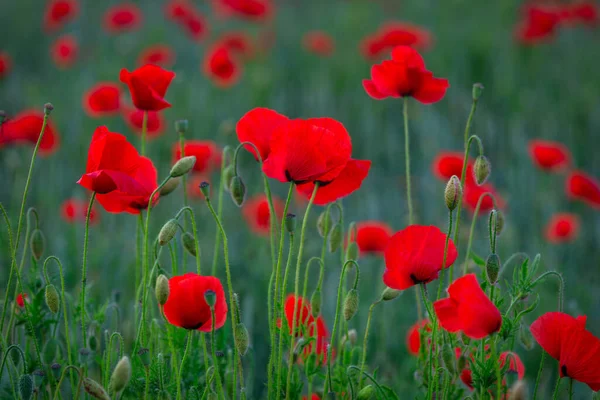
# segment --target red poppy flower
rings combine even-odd
[[[432,164],[432,170],[434,175],[439,179],[445,182],[449,180],[454,175],[460,178],[462,173],[464,154],[460,152],[450,152],[442,151],[437,155]],[[472,175],[472,162],[470,159],[467,167],[471,172],[466,176]]]
[[[442,269],[446,236],[439,228],[432,226],[411,225],[392,236],[385,252],[385,259],[386,269],[383,276],[384,283],[391,288],[399,290],[404,290],[416,284],[426,284],[438,278],[439,273]],[[445,268],[451,266],[455,261],[458,255],[457,250],[451,238],[448,243],[448,247]]]
[[[221,152],[218,146],[212,141],[188,140],[184,144],[184,150],[185,156],[196,156],[196,162],[193,168],[194,172],[207,175],[215,169],[221,167]],[[173,162],[174,163],[181,158],[181,150],[179,142],[173,144],[172,148]]]
[[[596,179],[587,174],[582,171],[573,171],[567,179],[566,187],[566,191],[569,197],[583,201],[592,207],[599,209],[600,207],[600,182]]]
[[[87,217],[88,205],[89,201],[84,201],[74,198],[66,200],[62,203],[61,208],[61,215],[64,220],[69,223],[84,223]],[[90,224],[96,224],[99,220],[100,217],[94,204],[90,213]]]
[[[115,34],[127,32],[135,30],[140,27],[143,18],[141,9],[135,3],[123,3],[110,7],[104,14],[103,26],[106,32]]]
[[[120,108],[120,87],[116,84],[109,82],[102,82],[95,85],[86,92],[83,97],[83,108],[87,115],[93,118],[98,118],[117,114]]]
[[[221,328],[226,322],[228,309],[223,288],[221,283],[218,278],[210,276],[201,276],[194,273],[187,273],[182,276],[174,276],[169,281],[169,286],[170,292],[167,301],[164,305],[164,314],[168,321],[173,325],[190,330],[198,330],[204,332],[210,332],[212,329],[212,315],[210,306],[206,303],[205,296],[207,291],[215,292],[216,300],[214,307],[215,313],[215,329]]]
[[[58,68],[62,69],[66,69],[72,66],[76,61],[79,51],[79,47],[77,41],[73,35],[64,35],[55,40],[50,49],[51,58]]]
[[[534,163],[541,169],[551,171],[556,171],[568,167],[571,161],[571,154],[567,147],[560,143],[556,142],[541,140],[532,140],[529,144],[529,153]]]
[[[135,133],[141,135],[143,131],[143,125],[144,111],[129,107],[123,107],[122,112],[123,117],[129,128]],[[164,131],[165,122],[164,118],[160,112],[148,111],[146,132],[147,136],[147,139],[152,139],[161,135]]]
[[[580,222],[577,215],[570,213],[556,213],[549,221],[545,229],[545,237],[548,242],[558,244],[573,241],[578,236]]]
[[[455,280],[448,288],[449,298],[438,300],[433,305],[441,326],[449,332],[454,332],[461,331],[467,336],[473,339],[481,339],[500,330],[502,323],[502,318],[500,313],[496,306],[492,303],[483,291],[477,281],[475,274],[468,274]]]
[[[379,59],[381,56],[388,55],[391,50],[397,46],[408,46],[419,49],[425,49],[430,47],[432,40],[430,32],[423,28],[410,24],[398,22],[390,22],[385,24],[375,33],[366,37],[360,44],[360,50],[364,57],[371,60]]]
[[[257,148],[263,161],[270,155],[270,143],[273,132],[279,125],[289,121],[288,117],[278,113],[273,110],[265,108],[254,108],[243,116],[237,124],[236,129],[237,135],[240,142],[252,142]],[[249,145],[245,145],[246,150],[252,153],[258,161],[256,153],[253,147]]]
[[[197,9],[193,3],[187,0],[170,0],[165,7],[165,13],[167,17],[182,27],[191,39],[195,41],[201,41],[208,33],[208,25],[205,18]]]
[[[550,5],[534,4],[536,5],[527,5],[524,10],[524,20],[517,25],[515,32],[516,39],[521,43],[527,45],[537,44],[553,37],[558,27],[560,20],[559,10],[555,7]]]
[[[214,82],[218,86],[222,88],[228,88],[237,83],[241,74],[242,68],[241,64],[234,58],[229,48],[222,45],[216,45],[207,51],[203,64],[203,70],[206,76]]]
[[[463,197],[466,208],[473,212],[475,211],[478,201],[484,194],[489,193],[496,199],[496,205],[498,209],[504,209],[506,205],[505,201],[499,194],[495,188],[491,183],[486,183],[482,185],[477,185],[472,177],[472,174],[468,173],[464,188],[463,189]],[[481,202],[480,212],[486,212],[491,211],[494,207],[493,200],[488,196],[484,196]]]
[[[303,45],[306,50],[311,53],[321,56],[326,57],[332,55],[335,49],[335,43],[332,37],[327,33],[323,31],[313,31],[305,34],[303,38]]]
[[[138,65],[142,66],[148,64],[158,65],[159,66],[165,68],[171,67],[175,62],[175,53],[170,46],[163,44],[158,44],[145,48],[140,54],[138,58]]]
[[[378,221],[363,221],[356,224],[356,238],[353,230],[350,234],[350,240],[356,242],[360,251],[361,255],[372,254],[383,254],[385,251],[388,245],[393,232],[392,228],[386,223]]]
[[[428,319],[424,319],[415,323],[409,330],[407,334],[406,340],[407,348],[410,354],[418,356],[420,351],[421,345],[421,332],[424,328],[427,332],[431,331],[430,325],[430,321]]]
[[[241,18],[258,21],[262,21],[268,19],[271,15],[273,11],[273,6],[270,0],[214,0],[213,3],[216,9],[217,14],[224,15],[233,15]]]
[[[25,301],[27,301],[28,297],[29,296],[25,293],[21,293],[17,295],[16,300],[17,305],[21,308],[24,308],[25,306]]]
[[[592,1],[584,1],[586,0],[568,4],[562,4],[560,10],[561,22],[571,25],[582,23],[594,27],[600,22],[600,11],[597,4]]]
[[[120,73],[120,81],[128,85],[133,102],[136,108],[146,111],[159,111],[165,108],[171,107],[171,104],[163,99],[171,82],[175,75],[175,73],[165,70],[157,65],[145,65],[131,72],[126,69],[122,69]]]
[[[253,55],[254,51],[254,47],[252,39],[249,35],[242,31],[238,32],[228,32],[222,35],[216,42],[216,47],[222,46],[228,48],[230,51],[244,59],[250,59]]]
[[[12,68],[12,59],[8,53],[3,51],[0,51],[0,80],[4,79],[10,72]]]
[[[537,319],[530,327],[531,332],[534,338],[546,352],[559,361],[559,371],[561,377],[568,377],[586,384],[594,391],[600,390],[600,346],[600,339],[585,329],[586,317],[582,316],[575,318],[567,314],[559,312],[549,312]]]
[[[381,64],[377,64],[372,67],[370,80],[363,80],[363,85],[367,93],[373,98],[379,100],[389,97],[399,98],[409,96],[424,104],[430,104],[440,101],[444,96],[449,85],[448,79],[435,78],[431,72],[425,69],[425,63],[417,51],[407,46],[398,46],[392,52],[392,60],[384,60]]]
[[[500,354],[499,359],[499,364],[502,369],[505,365],[508,358],[509,362],[509,366],[507,372],[516,373],[519,380],[523,379],[525,375],[525,367],[523,363],[517,354],[513,352],[506,351]]]
[[[63,27],[67,23],[75,18],[79,12],[79,4],[77,0],[50,0],[46,5],[44,17],[44,27],[46,31],[55,31]]]
[[[242,212],[245,220],[253,232],[267,237],[270,233],[270,220],[271,222],[269,204],[266,195],[261,194],[247,200],[243,205]],[[273,203],[278,219],[282,217],[284,206],[283,201],[276,197],[272,197]]]
[[[106,211],[114,213],[126,212],[138,215],[141,209],[146,209],[153,191],[158,187],[156,170],[151,160],[145,157],[140,156],[134,146],[130,144],[122,134],[110,132],[106,127],[102,126],[97,128],[93,135],[88,154],[88,160],[85,173],[77,183],[86,188],[97,193],[96,198]],[[157,195],[152,202],[159,200]]]
[[[5,145],[14,144],[24,142],[28,142],[34,145],[37,143],[41,130],[43,124],[44,114],[35,110],[27,110],[18,114],[13,118],[4,122],[1,127],[0,136],[0,149]],[[52,120],[48,120],[42,140],[39,149],[40,155],[48,155],[53,153],[58,149],[60,140],[58,133],[55,128]]]

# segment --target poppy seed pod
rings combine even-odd
[[[329,252],[333,253],[337,251],[337,250],[340,246],[342,241],[342,229],[341,224],[337,223],[330,232],[328,236],[328,248]]]
[[[357,400],[369,400],[375,398],[376,390],[372,385],[367,385],[360,390],[357,395]]]
[[[291,213],[288,213],[285,219],[285,223],[286,229],[288,233],[292,234],[295,232],[296,224],[296,215]]]
[[[197,256],[197,255],[194,236],[190,233],[188,232],[184,232],[181,236],[181,240],[184,247],[187,252],[191,255],[195,257]]]
[[[242,323],[238,323],[235,328],[236,332],[235,344],[238,351],[241,356],[244,356],[247,352],[249,345],[249,335],[246,326]]]
[[[174,219],[171,219],[164,224],[159,233],[158,237],[158,241],[159,245],[164,246],[170,242],[176,234],[178,226],[178,222]]]
[[[184,134],[187,132],[189,125],[188,120],[184,120],[186,119],[182,120],[177,120],[175,123],[175,128],[176,132],[180,134]]]
[[[147,367],[150,365],[151,361],[150,353],[148,348],[140,348],[142,349],[138,350],[137,354],[145,367]]]
[[[486,263],[485,269],[486,273],[486,277],[488,281],[492,285],[496,283],[501,265],[500,260],[497,254],[493,253],[488,256]]]
[[[472,92],[472,97],[473,101],[478,101],[478,100],[482,94],[484,89],[484,86],[480,83],[476,83],[473,85]]]
[[[204,298],[206,302],[211,308],[215,306],[216,302],[216,293],[212,290],[209,289],[204,292]]]
[[[196,162],[196,156],[186,156],[177,161],[173,167],[171,168],[170,175],[172,178],[179,177],[188,173],[194,166]]]
[[[483,185],[487,180],[491,172],[491,164],[486,156],[481,155],[476,158],[473,169],[474,176],[478,185]]]
[[[345,299],[343,312],[345,320],[348,321],[355,315],[358,309],[359,299],[359,295],[356,289],[349,290]]]
[[[45,237],[41,230],[35,229],[32,233],[30,241],[30,246],[32,254],[36,261],[39,261],[42,257],[44,252],[45,246]]]
[[[96,399],[103,400],[110,400],[110,398],[100,383],[97,382],[88,377],[83,379],[83,385],[86,392],[92,397]]]
[[[346,249],[346,261],[351,260],[357,260],[358,258],[359,250],[358,246],[356,242],[352,241],[348,245]]]
[[[242,179],[236,175],[231,180],[229,188],[232,199],[237,206],[240,207],[243,205],[245,199],[246,189]]]
[[[163,197],[171,193],[178,187],[181,180],[180,178],[172,178],[167,181],[167,182],[160,190],[160,196]]]
[[[52,313],[57,314],[59,310],[60,306],[60,300],[58,292],[56,288],[53,284],[48,284],[45,289],[45,300],[46,304]]]
[[[453,211],[459,203],[463,192],[461,183],[459,178],[454,174],[447,183],[444,194],[445,198],[445,202],[447,207],[449,211]]]
[[[155,287],[155,293],[158,304],[163,305],[167,302],[169,295],[170,291],[168,278],[162,274],[157,277]]]
[[[222,176],[223,181],[225,190],[229,192],[232,180],[235,175],[235,170],[233,165],[229,165],[225,167],[223,171]]]
[[[210,193],[210,185],[208,182],[204,181],[199,186],[201,192],[205,198],[205,199],[209,199]]]
[[[386,287],[382,293],[381,298],[384,301],[390,301],[398,297],[402,292],[402,291]]]
[[[499,236],[503,230],[505,221],[504,216],[504,214],[500,211],[495,209],[491,212],[495,214],[495,218],[490,218],[490,220],[495,220],[495,227],[492,227],[495,229],[495,233],[498,237]]]
[[[320,314],[321,308],[321,291],[318,289],[313,292],[313,293],[311,297],[311,307],[313,316],[316,317]]]
[[[23,400],[30,400],[32,397],[34,387],[33,382],[33,377],[29,374],[25,374],[20,376],[18,385],[19,387],[19,392]]]
[[[54,107],[52,103],[45,103],[44,108],[44,112],[46,116],[50,115],[50,114],[54,109]]]
[[[127,385],[131,377],[132,370],[131,363],[128,357],[124,356],[117,364],[114,369],[110,379],[109,391],[113,393],[118,393],[122,391]]]
[[[357,333],[356,329],[350,329],[347,334],[348,339],[352,346],[356,345],[357,341]]]
[[[319,216],[317,222],[317,228],[319,235],[323,238],[327,236],[329,232],[330,228],[331,230],[332,219],[327,210],[324,210]]]

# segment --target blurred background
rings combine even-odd
[[[312,0],[272,2],[263,16],[261,7],[248,13],[229,8],[231,0],[181,2],[159,1],[95,1],[69,2],[76,12],[64,19],[48,16],[49,0],[2,1],[0,16],[0,65],[0,107],[10,119],[29,109],[42,112],[45,101],[55,106],[51,119],[60,143],[38,159],[27,204],[36,207],[47,242],[47,255],[57,254],[65,264],[67,285],[73,294],[79,293],[83,224],[65,219],[63,203],[71,198],[86,201],[88,193],[75,183],[84,172],[91,135],[97,126],[106,124],[111,131],[123,133],[137,146],[140,140],[130,120],[132,107],[126,86],[119,82],[119,70],[139,67],[142,52],[157,44],[168,46],[168,56],[159,61],[177,74],[165,97],[173,105],[156,116],[161,126],[147,144],[147,151],[157,167],[160,181],[168,173],[177,139],[173,124],[177,119],[189,119],[188,139],[213,140],[219,148],[238,145],[234,125],[248,110],[262,105],[292,117],[332,117],[343,123],[353,139],[353,158],[373,160],[372,170],[360,190],[343,200],[345,221],[381,220],[397,231],[407,226],[401,100],[371,100],[361,85],[375,62],[389,56],[390,48],[370,54],[368,44],[391,22],[410,24],[428,69],[451,83],[444,99],[432,106],[409,101],[413,193],[418,223],[446,228],[447,213],[442,195],[445,183],[432,173],[432,162],[441,151],[463,151],[463,132],[471,104],[471,86],[478,81],[485,86],[471,130],[481,138],[493,168],[490,181],[505,202],[506,227],[498,242],[501,260],[516,252],[541,253],[543,270],[560,270],[566,281],[565,311],[574,315],[587,314],[589,330],[600,335],[600,218],[597,209],[569,199],[565,191],[566,173],[550,174],[535,167],[527,150],[531,139],[556,140],[570,148],[573,167],[600,178],[600,77],[598,73],[600,32],[594,17],[571,23],[548,22],[531,36],[522,31],[532,18],[523,1],[482,2],[469,0],[423,1]],[[252,335],[252,374],[247,386],[257,398],[261,397],[268,354],[267,285],[270,273],[268,239],[252,233],[239,210],[226,196],[224,204],[224,226],[229,234],[234,286],[241,298],[242,318]],[[98,221],[90,230],[89,275],[91,309],[107,304],[118,291],[121,317],[119,328],[133,340],[133,285],[135,261],[136,216],[109,214],[97,207]],[[402,393],[414,393],[414,360],[405,347],[406,332],[417,319],[413,293],[408,293],[375,309],[369,363],[385,383]],[[32,146],[0,140],[0,199],[16,222]],[[361,258],[361,310],[348,326],[363,336],[369,304],[381,293],[382,257]],[[95,118],[84,111],[84,94],[99,82],[112,82],[122,90],[115,116]],[[580,218],[579,235],[567,243],[548,243],[543,230],[554,213],[571,212]],[[201,257],[206,269],[212,263],[215,225],[201,198],[190,200],[199,221]],[[328,255],[322,312],[331,329],[340,270],[338,258]],[[262,180],[253,158],[244,152],[239,166],[250,196],[262,193]],[[230,62],[222,70],[211,68],[215,51],[232,31],[241,35],[247,44],[229,49]],[[152,218],[156,230],[183,205],[180,190],[161,200]],[[472,248],[476,254],[487,256],[487,213],[481,214]],[[542,284],[540,308],[529,319],[556,307],[556,283]],[[0,229],[0,287],[5,287],[9,266],[6,230]],[[319,213],[314,211],[304,259],[320,254],[321,240],[314,227]],[[517,348],[527,367],[530,382],[534,379],[541,352],[538,346],[530,352]],[[463,212],[461,250],[465,247],[472,211]],[[555,368],[547,368],[543,381],[546,391],[551,390]],[[194,182],[206,179],[218,185],[216,168]],[[272,188],[279,197],[285,197],[286,188],[273,180]],[[294,202],[292,212],[303,216],[304,202]],[[189,271],[195,270],[193,258],[182,253]],[[176,4],[188,7],[186,18],[177,14]],[[317,283],[315,267],[309,290]],[[114,329],[115,322],[109,317],[104,324]]]

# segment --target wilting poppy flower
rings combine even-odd
[[[254,51],[254,47],[252,39],[249,35],[244,32],[240,31],[240,32],[233,31],[222,34],[216,42],[216,47],[222,46],[228,48],[230,51],[244,59],[250,59],[253,55]]]
[[[122,111],[122,115],[129,128],[135,133],[141,135],[143,131],[143,120],[145,112],[144,111],[129,107],[123,107]],[[148,111],[146,131],[147,139],[152,139],[158,137],[163,133],[165,124],[164,118],[160,112]]]
[[[61,208],[61,215],[64,220],[69,223],[84,223],[87,217],[88,205],[89,201],[84,201],[77,199],[73,198],[67,200],[62,203]],[[90,213],[90,224],[94,224],[98,222],[100,217],[94,204]]]
[[[361,255],[370,254],[383,254],[385,251],[388,245],[393,232],[392,228],[387,223],[376,221],[363,221],[356,224],[356,238],[353,230],[350,234],[350,240],[356,242],[361,254]]]
[[[165,13],[167,17],[182,27],[184,30],[192,40],[198,41],[204,38],[208,33],[208,25],[204,16],[200,13],[192,2],[187,0],[170,0],[165,7]]]
[[[600,182],[594,178],[582,171],[573,171],[567,179],[566,188],[567,193],[571,198],[583,201],[594,208],[600,208]]]
[[[302,42],[304,47],[307,51],[320,56],[326,57],[332,55],[335,49],[335,43],[332,37],[327,33],[323,31],[313,31],[305,34]]]
[[[184,150],[185,156],[196,156],[196,162],[193,168],[194,172],[207,175],[215,168],[220,168],[221,162],[221,152],[218,146],[213,141],[191,140],[187,140],[184,144]],[[179,142],[173,144],[172,148],[173,162],[174,163],[181,158],[181,150]]]
[[[516,39],[521,43],[527,45],[537,44],[553,37],[557,29],[560,22],[560,17],[558,8],[552,5],[534,4],[525,6],[523,20],[517,26],[515,32]]]
[[[63,27],[67,23],[75,18],[79,11],[79,4],[77,0],[50,0],[46,5],[44,17],[44,27],[46,31],[55,31]]]
[[[454,332],[461,331],[467,336],[473,339],[481,339],[500,330],[502,323],[502,317],[497,307],[489,299],[480,287],[475,274],[469,274],[457,279],[449,286],[448,290],[449,298],[438,300],[433,305],[441,326],[449,332]]]
[[[142,12],[136,4],[132,3],[122,3],[111,7],[104,13],[103,27],[107,32],[115,34],[127,32],[135,30],[142,24]]]
[[[25,301],[29,300],[28,299],[28,295],[25,293],[21,293],[17,295],[16,300],[17,305],[21,308],[24,308],[25,306]]]
[[[15,144],[23,142],[27,142],[35,145],[38,141],[41,130],[43,124],[44,114],[35,110],[27,110],[18,114],[11,119],[4,122],[1,127],[0,134],[0,149],[5,145]],[[51,119],[49,119],[46,126],[43,137],[40,144],[39,150],[41,155],[47,155],[51,154],[57,150],[59,146],[59,136]]]
[[[10,72],[12,68],[12,59],[8,53],[3,51],[0,51],[0,80],[5,78]]]
[[[600,21],[600,11],[597,4],[592,1],[579,1],[568,4],[561,4],[559,14],[561,23],[568,25],[573,25],[580,23],[595,27]]]
[[[407,334],[406,340],[407,348],[410,354],[418,356],[420,351],[421,345],[421,331],[424,330],[431,331],[430,325],[429,327],[430,322],[427,318],[414,324],[409,330]]]
[[[146,111],[159,111],[165,108],[171,107],[171,104],[163,99],[171,82],[175,75],[175,73],[165,70],[159,66],[149,64],[141,67],[131,72],[126,69],[122,69],[120,73],[120,81],[128,85],[133,102],[136,108]]]
[[[600,390],[600,346],[600,340],[585,328],[587,316],[580,316],[576,318],[561,312],[550,312],[543,315],[533,322],[530,329],[534,338],[546,352],[559,362],[560,377],[568,377],[586,384],[594,391]]]
[[[138,58],[138,65],[142,65],[151,64],[160,66],[164,68],[171,67],[175,62],[175,53],[170,46],[162,44],[157,44],[146,48],[141,53]]]
[[[384,61],[380,64],[376,64],[371,68],[371,80],[363,79],[363,85],[367,93],[373,98],[379,100],[389,97],[399,98],[409,96],[424,104],[430,104],[440,101],[444,96],[449,84],[447,79],[435,78],[431,72],[426,69],[423,59],[417,51],[407,46],[398,46],[392,52],[392,59]]]
[[[392,236],[385,252],[385,259],[386,269],[383,276],[384,283],[391,288],[399,290],[404,290],[414,285],[421,284],[426,284],[438,278],[439,273],[442,269],[446,236],[439,228],[432,226],[411,225]],[[455,261],[458,255],[456,247],[451,239],[449,239],[445,268],[451,266]]]
[[[52,59],[58,68],[62,69],[66,69],[72,66],[76,61],[79,51],[79,47],[77,41],[73,35],[64,35],[55,40],[50,49],[50,54]]]
[[[244,204],[242,210],[243,216],[252,231],[253,232],[267,237],[270,233],[270,221],[271,223],[269,204],[266,195],[261,194],[247,200]],[[283,213],[284,206],[283,201],[276,197],[272,197],[273,204],[277,217],[280,219]]]
[[[237,136],[240,142],[251,142],[256,146],[263,161],[267,158],[270,152],[270,143],[273,132],[279,125],[288,121],[288,117],[278,113],[273,110],[265,108],[254,108],[243,116],[236,125]],[[245,144],[245,149],[252,153],[258,161],[254,147]]]
[[[151,160],[139,155],[135,147],[129,143],[123,135],[111,132],[106,127],[102,126],[97,128],[93,135],[88,154],[86,172],[77,183],[86,188],[97,193],[96,198],[106,211],[114,213],[125,212],[137,214],[143,209],[147,209],[151,193],[158,187],[156,170]],[[152,202],[159,200],[157,195]]]
[[[496,200],[496,205],[499,210],[505,208],[506,204],[504,200],[499,194],[495,188],[491,183],[485,183],[482,185],[477,185],[472,177],[470,179],[471,174],[467,174],[467,178],[463,190],[463,197],[466,208],[473,212],[474,212],[481,197],[487,193],[493,195]],[[493,200],[487,195],[481,199],[480,212],[486,212],[491,211],[494,207]]]
[[[445,182],[449,180],[454,175],[460,178],[462,173],[463,166],[464,154],[460,152],[449,152],[443,151],[437,155],[432,163],[432,171],[437,178]],[[467,168],[472,170],[472,162],[470,159]],[[467,176],[472,174],[472,172],[467,175]]]
[[[83,108],[87,115],[94,118],[98,118],[117,114],[121,107],[120,100],[120,87],[116,84],[109,82],[102,82],[95,85],[86,92],[83,97]]]
[[[563,243],[572,241],[577,237],[579,230],[579,218],[577,215],[570,213],[559,213],[552,216],[545,229],[545,238],[551,243]]]
[[[224,15],[233,15],[242,18],[251,20],[260,21],[267,19],[271,16],[273,9],[273,5],[271,4],[271,0],[213,0],[213,4],[216,9],[217,14]]]
[[[216,296],[216,301],[214,306],[215,318],[215,329],[221,328],[226,322],[228,309],[223,288],[221,283],[218,278],[210,276],[201,276],[194,273],[187,273],[181,276],[174,276],[169,281],[169,286],[170,292],[167,301],[164,305],[164,314],[168,321],[173,325],[190,330],[198,330],[204,332],[210,332],[212,329],[212,314],[210,306],[206,303],[205,296],[207,291],[212,291]]]
[[[541,140],[533,140],[529,142],[529,152],[533,161],[539,168],[550,171],[556,171],[568,167],[571,161],[571,154],[567,147],[560,143],[551,141]]]
[[[227,88],[232,86],[238,81],[241,74],[242,66],[233,56],[229,48],[221,45],[222,46],[214,46],[208,50],[205,56],[203,64],[203,71],[207,77],[211,79],[216,85],[222,88]]]
[[[390,22],[385,24],[376,32],[368,36],[361,42],[360,47],[361,52],[364,57],[371,60],[375,60],[388,55],[391,50],[397,46],[409,46],[418,49],[425,49],[429,47],[432,41],[430,32],[423,28],[410,24],[398,22]]]

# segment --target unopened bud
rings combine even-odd
[[[202,194],[205,198],[205,199],[209,199],[210,197],[210,183],[206,181],[203,181],[199,186],[199,188]]]
[[[315,318],[320,314],[321,308],[321,291],[318,289],[313,292],[313,293],[311,297],[311,307],[313,315]]]
[[[35,369],[32,374],[34,382],[34,386],[36,387],[40,387],[42,384],[46,375],[46,373],[41,369]]]
[[[165,223],[161,229],[158,235],[158,241],[159,245],[163,246],[167,244],[172,240],[176,233],[178,228],[178,223],[176,219],[171,219]]]
[[[452,348],[448,345],[444,345],[442,351],[442,357],[444,364],[446,368],[450,373],[452,375],[454,375],[456,371],[456,360],[455,353]]]
[[[356,313],[358,309],[359,299],[358,291],[355,289],[350,289],[347,294],[345,299],[343,313],[344,313],[344,317],[346,321],[350,320]]]
[[[170,293],[169,280],[165,275],[162,274],[157,277],[155,287],[155,293],[158,304],[163,305],[167,302]]]
[[[296,224],[296,215],[291,213],[288,213],[285,219],[285,223],[286,229],[288,233],[292,234],[295,232]]]
[[[58,363],[53,363],[52,365],[51,363],[50,369],[55,379],[57,380],[60,378],[62,366]]]
[[[463,191],[461,183],[459,178],[455,175],[453,175],[448,182],[446,186],[444,194],[445,198],[445,202],[447,207],[449,211],[453,211],[457,206],[461,200]]]
[[[92,397],[96,399],[103,400],[111,400],[107,393],[101,385],[101,384],[87,377],[83,379],[83,385],[86,392]]]
[[[483,93],[484,87],[481,83],[476,83],[473,85],[472,92],[472,97],[474,101],[477,101]]]
[[[333,253],[337,251],[337,250],[340,246],[342,241],[342,229],[341,224],[337,223],[330,232],[328,238],[328,248],[329,252]]]
[[[20,375],[18,386],[19,386],[19,392],[23,400],[30,400],[32,397],[34,388],[34,384],[32,376],[28,374]]]
[[[234,176],[231,180],[230,185],[230,192],[232,199],[237,206],[240,207],[243,205],[245,199],[246,189],[244,184],[242,178],[238,176]]]
[[[142,349],[138,350],[137,354],[145,367],[147,367],[150,365],[151,361],[150,353],[148,348],[140,348]]]
[[[119,393],[126,387],[130,380],[132,372],[131,362],[127,356],[123,356],[117,364],[110,378],[109,391],[113,393]]]
[[[327,236],[331,227],[332,223],[332,219],[327,210],[324,210],[319,216],[317,222],[317,228],[319,235],[323,238]]]
[[[501,264],[500,265],[500,260],[497,254],[493,253],[488,256],[486,263],[486,276],[489,283],[493,285],[497,282],[498,277]]]
[[[204,297],[207,304],[211,308],[215,306],[216,302],[216,293],[212,290],[209,289],[204,292]]]
[[[367,400],[374,399],[376,394],[376,389],[371,385],[367,385],[360,390],[357,395],[357,400]]]
[[[171,168],[170,175],[172,178],[179,177],[188,173],[194,166],[196,162],[196,156],[186,156],[177,161],[173,167]]]
[[[383,290],[381,297],[382,301],[390,301],[398,297],[402,292],[399,290],[394,289],[387,287]]]
[[[356,329],[350,329],[347,334],[348,339],[349,341],[353,346],[356,345],[357,341],[357,333]]]
[[[181,180],[180,178],[172,178],[167,181],[167,182],[160,190],[160,196],[163,197],[168,195],[174,191],[179,185]]]
[[[90,356],[90,350],[87,348],[81,348],[79,351],[79,355],[80,363],[83,364],[87,364],[89,356]]]
[[[518,336],[520,344],[522,345],[525,350],[529,351],[533,349],[534,345],[532,335],[528,327],[527,326],[521,325],[519,330],[519,334]]]
[[[177,120],[175,123],[175,128],[176,132],[180,134],[184,134],[187,132],[189,125],[188,120],[182,119],[184,120]]]
[[[223,171],[222,176],[224,187],[227,192],[229,192],[232,180],[235,175],[235,170],[233,165],[229,165],[225,167]]]
[[[463,353],[458,359],[457,361],[458,371],[460,371],[462,372],[467,366],[468,361],[466,357],[465,357]]]
[[[358,260],[359,249],[357,243],[353,241],[352,241],[348,243],[346,250],[346,261],[351,260]]]
[[[45,103],[44,108],[44,112],[46,116],[50,115],[50,114],[54,109],[54,105],[53,107],[52,103]]]
[[[491,211],[496,214],[495,215],[495,232],[497,236],[499,236],[503,230],[504,228],[505,221],[504,214],[500,211],[495,209]]]
[[[238,323],[236,326],[236,334],[235,341],[236,347],[240,355],[243,356],[245,355],[248,349],[249,345],[249,335],[246,326],[242,323]]]
[[[189,254],[195,257],[197,256],[196,247],[196,243],[194,237],[191,233],[187,232],[183,232],[181,236],[181,240],[184,248]]]
[[[473,171],[475,179],[477,184],[480,185],[484,184],[487,180],[490,174],[491,170],[491,164],[486,156],[481,155],[476,158],[474,165]]]
[[[60,306],[60,300],[58,292],[56,288],[53,284],[48,284],[45,289],[45,300],[46,304],[52,313],[57,314],[59,310]]]
[[[45,246],[45,239],[44,235],[41,230],[35,229],[32,233],[30,241],[30,246],[32,254],[36,261],[39,261],[42,257],[44,252]]]

